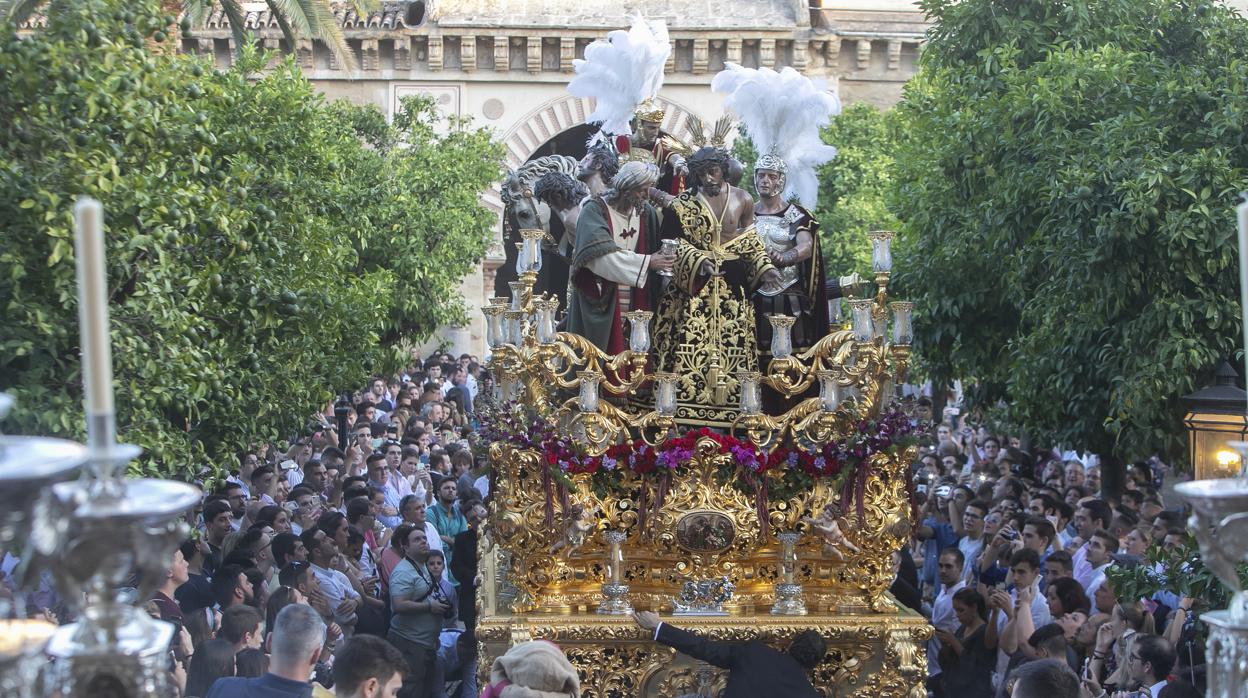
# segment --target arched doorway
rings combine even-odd
[[[555,155],[569,156],[578,161],[587,153],[587,141],[597,131],[597,127],[586,124],[579,124],[552,137],[532,152],[525,162],[531,162],[540,158]],[[520,240],[513,220],[505,211],[501,218],[504,260],[494,275],[494,295],[500,297],[508,297],[510,293],[509,283],[518,279],[515,267],[518,251],[515,244]],[[552,280],[560,279],[565,289],[568,271],[566,262],[560,258],[547,254],[537,292],[552,292],[557,297],[563,298],[561,290],[553,287]],[[538,207],[540,218],[553,238],[558,241],[566,232],[557,216],[552,216],[547,204],[541,203]]]

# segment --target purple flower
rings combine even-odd
[[[742,446],[732,446],[731,452],[739,466],[744,466],[752,470],[757,471],[760,467],[759,461],[753,450]]]
[[[611,470],[615,470],[618,464],[616,459],[609,456],[604,455],[601,461],[603,469],[611,471]]]

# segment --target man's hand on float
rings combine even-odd
[[[646,611],[635,611],[633,617],[638,626],[645,630],[652,631],[656,630],[660,622],[660,618],[657,613]]]
[[[679,176],[686,176],[689,174],[686,159],[679,154],[674,153],[669,157],[668,162],[673,168],[674,173]]]
[[[676,257],[674,254],[670,255],[665,255],[661,253],[654,253],[650,259],[649,268],[654,271],[667,271],[671,269],[676,261]]]

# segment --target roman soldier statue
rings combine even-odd
[[[683,189],[684,158],[690,152],[688,147],[675,137],[660,130],[666,111],[657,96],[664,79],[664,67],[671,51],[666,25],[662,20],[650,22],[637,15],[630,29],[611,31],[605,40],[594,41],[585,49],[585,58],[572,61],[576,75],[568,85],[569,94],[596,99],[596,108],[586,119],[587,123],[599,125],[599,130],[591,139],[591,143],[607,142],[617,151],[621,163],[640,161],[657,166],[661,170],[657,188],[674,195]]]

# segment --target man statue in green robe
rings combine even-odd
[[[582,335],[608,354],[615,354],[625,350],[629,344],[620,311],[621,297],[626,295],[628,304],[632,310],[654,310],[660,285],[657,274],[671,269],[676,257],[660,252],[658,215],[648,200],[650,188],[658,181],[659,171],[655,165],[642,162],[631,162],[623,165],[611,181],[610,188],[584,203],[576,225],[576,238],[572,261],[572,281],[569,294],[568,331]]]

